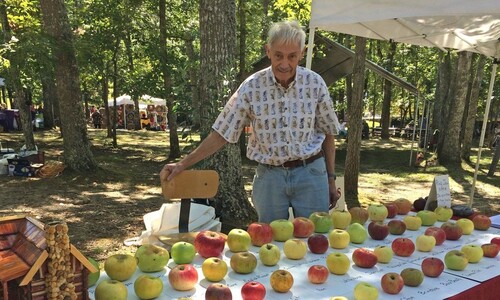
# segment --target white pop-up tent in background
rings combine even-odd
[[[312,0],[310,28],[306,66],[311,67],[315,30],[319,29],[376,39],[407,43],[421,46],[436,47],[443,50],[450,49],[475,52],[493,58],[492,69],[481,134],[477,161],[472,184],[469,205],[472,206],[479,166],[495,79],[500,58],[500,0],[422,0],[418,1],[409,0]]]

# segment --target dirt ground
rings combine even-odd
[[[89,136],[93,144],[93,153],[100,166],[98,170],[87,173],[79,173],[66,170],[59,177],[45,179],[39,178],[0,176],[0,216],[19,215],[30,215],[44,222],[56,219],[68,222],[71,242],[86,255],[93,257],[101,262],[110,255],[116,253],[134,253],[136,248],[125,246],[123,242],[127,238],[138,237],[144,229],[143,216],[147,213],[158,209],[165,201],[161,193],[159,178],[159,171],[167,159],[168,133],[147,131],[133,132],[119,132],[117,149],[111,147],[110,139],[106,138],[106,130],[89,129]],[[360,177],[360,194],[371,195],[386,195],[389,188],[391,198],[406,197],[412,201],[417,199],[415,191],[428,191],[430,183],[415,181],[401,184],[402,179],[386,174],[381,178]],[[44,151],[46,162],[54,161],[60,159],[62,148],[62,139],[57,131],[36,131],[35,138],[38,148]],[[500,210],[498,200],[500,193],[497,185],[490,197],[481,197],[475,206],[488,208],[484,211],[489,214],[497,214]],[[0,141],[4,148],[19,149],[23,144],[22,133],[0,133]],[[244,170],[247,192],[251,191],[250,183],[253,175],[253,166],[245,163]],[[380,181],[385,181],[381,186]]]

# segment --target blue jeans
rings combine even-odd
[[[289,168],[277,167],[260,164],[257,166],[253,182],[252,200],[258,214],[259,221],[267,223],[277,219],[289,219],[289,207],[293,207],[294,217],[309,217],[311,213],[319,211],[329,212],[329,190],[326,166],[324,156],[317,159],[308,165],[294,168]]]

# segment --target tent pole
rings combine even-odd
[[[413,123],[414,121],[413,127],[412,134],[411,151],[409,164],[410,168],[412,165],[413,153],[413,149],[415,140],[416,128],[418,120],[418,116],[417,114],[420,97],[418,91],[416,97],[415,101],[416,103],[414,109],[414,114]],[[417,148],[418,150],[418,146],[417,144]]]
[[[312,58],[314,43],[315,28],[313,27],[311,27],[309,31],[308,43],[306,61],[306,68],[311,69],[312,62]]]
[[[471,192],[469,202],[469,207],[472,207],[473,202],[478,171],[481,157],[482,147],[484,140],[487,124],[490,107],[493,90],[494,85],[496,76],[497,68],[499,62],[495,60],[493,63],[492,68],[489,88],[488,95],[486,101],[486,105],[481,133],[478,152],[473,181],[471,188]]]

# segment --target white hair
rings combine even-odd
[[[305,48],[305,42],[306,34],[297,21],[286,21],[274,23],[270,28],[268,34],[268,39],[267,44],[269,48],[276,42],[280,43],[285,44],[299,43],[301,49]]]

